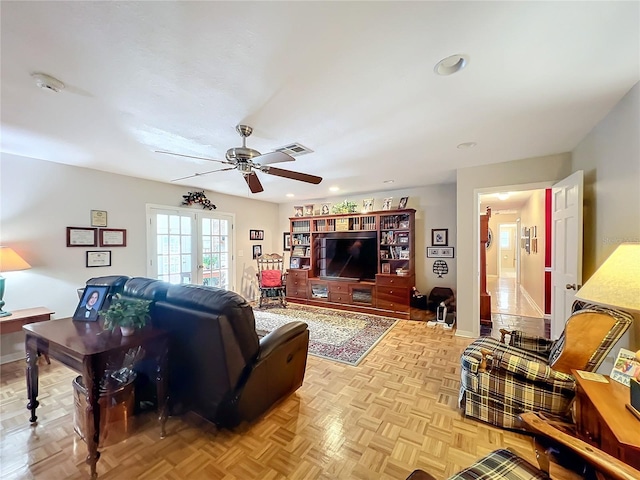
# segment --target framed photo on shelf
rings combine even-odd
[[[290,262],[290,268],[293,269],[299,269],[300,267],[300,258],[298,257],[291,257]]]
[[[399,222],[399,228],[402,229],[409,229],[410,222],[407,220],[403,220]]]
[[[100,239],[99,246],[102,247],[108,246],[111,247],[126,247],[126,229],[103,229],[105,228],[99,230],[99,235]]]
[[[104,267],[111,266],[111,251],[86,251],[86,267]]]
[[[84,291],[82,296],[72,318],[76,321],[81,321],[94,322],[98,320],[99,316],[99,312],[102,308],[107,297],[109,286],[87,286]]]
[[[91,210],[91,227],[107,227],[107,212],[100,210]]]
[[[448,229],[432,229],[432,246],[448,246]]]
[[[321,215],[330,215],[331,209],[331,203],[322,203],[321,208]]]
[[[283,250],[286,251],[290,251],[291,249],[291,236],[290,232],[283,232]]]
[[[296,217],[300,217],[304,216],[304,211],[303,206],[294,206],[294,216]]]
[[[454,247],[427,247],[427,258],[454,258]]]
[[[250,240],[264,240],[264,230],[250,230]]]
[[[374,201],[374,199],[373,198],[363,199],[363,212],[369,212],[373,211]]]
[[[304,206],[304,216],[313,216],[314,214],[314,204],[308,204]]]
[[[388,263],[382,263],[381,266],[381,273],[384,273],[389,274],[391,270],[390,269],[390,264]]]
[[[391,204],[393,197],[388,197],[384,199],[382,207],[382,210],[391,210]]]
[[[398,209],[405,209],[407,205],[408,199],[410,197],[401,197],[398,207]]]
[[[97,236],[98,228],[70,227],[66,227],[66,233],[67,247],[97,247]]]

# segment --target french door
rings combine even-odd
[[[233,265],[233,215],[185,209],[148,205],[147,209],[148,227],[148,255],[147,272],[148,276],[176,284],[200,284],[218,287],[230,290],[234,290]]]

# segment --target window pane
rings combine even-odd
[[[212,219],[212,229],[211,233],[214,235],[219,235],[220,233],[220,221],[217,219]]]
[[[191,233],[191,218],[189,217],[185,216],[181,217],[181,233],[184,235],[190,235]]]
[[[508,231],[501,231],[500,234],[500,242],[501,248],[510,248],[510,232]]]
[[[180,232],[180,218],[179,216],[171,215],[169,219],[169,233],[174,234],[179,234]]]
[[[211,220],[209,219],[202,219],[201,226],[202,224],[202,235],[210,235],[211,233]]]
[[[181,239],[181,247],[182,253],[192,253],[191,250],[191,236],[182,236]]]
[[[168,216],[159,214],[156,218],[156,232],[159,234],[167,234],[168,232]]]

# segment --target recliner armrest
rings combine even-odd
[[[260,341],[260,352],[257,361],[259,361],[267,357],[275,349],[281,344],[298,335],[299,335],[309,328],[305,322],[299,321],[292,321],[276,329],[265,336]]]
[[[505,335],[510,335],[509,345],[513,347],[519,348],[542,355],[549,355],[550,352],[556,341],[537,336],[529,335],[520,330],[508,331],[504,329],[500,329],[500,333],[502,334],[501,342],[504,343],[504,339]]]
[[[492,371],[503,370],[522,377],[530,381],[550,384],[568,391],[575,391],[575,379],[571,375],[555,371],[545,363],[526,359],[517,355],[506,352],[493,352],[487,356],[491,359],[488,362],[488,369]]]

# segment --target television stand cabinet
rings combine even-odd
[[[286,283],[286,293],[288,302],[380,315],[403,319],[410,319],[410,305],[411,289],[415,284],[415,209],[301,217],[290,218],[291,250],[291,261]],[[332,273],[330,265],[336,258],[335,252],[341,244],[346,249],[359,240],[370,243],[361,252],[359,260],[367,279],[341,278],[338,274],[353,266],[349,256],[344,261],[344,268],[337,268]]]

